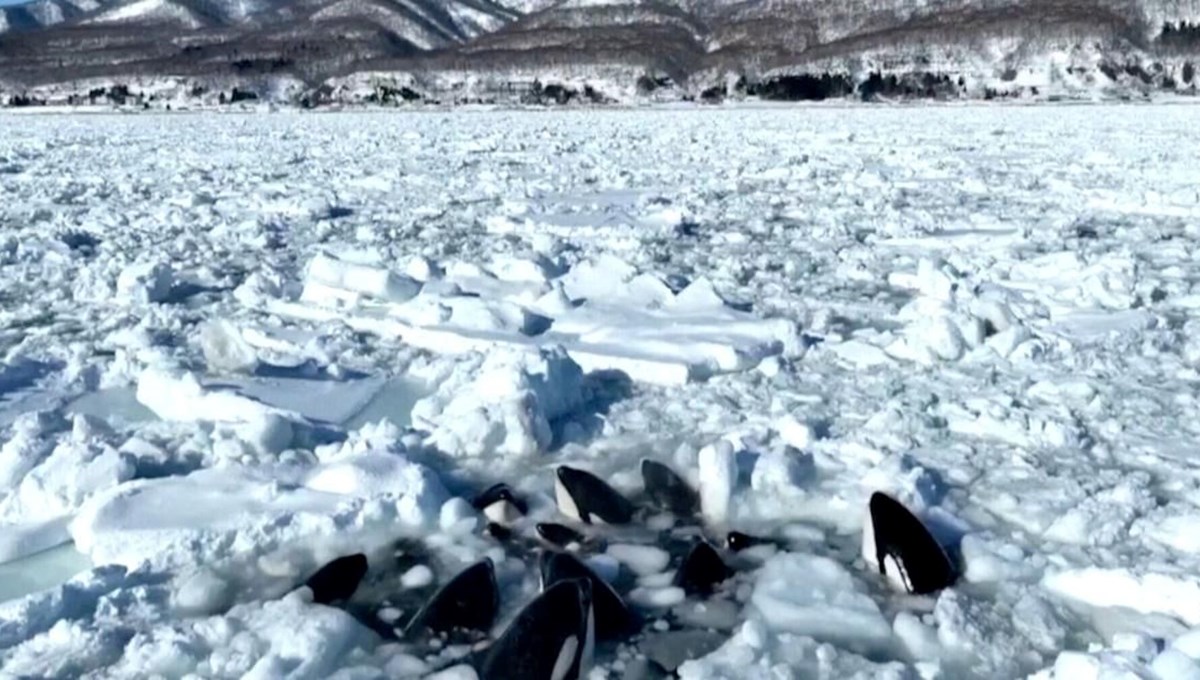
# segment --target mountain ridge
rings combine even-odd
[[[421,100],[445,103],[477,101],[594,102],[652,98],[714,100],[736,95],[788,99],[909,97],[1084,96],[1098,92],[1124,96],[1155,90],[1195,93],[1195,64],[1200,62],[1200,0],[581,0],[77,0],[72,16],[51,26],[0,33],[0,101],[93,103],[98,84],[133,85],[143,102],[241,96],[307,105]]]

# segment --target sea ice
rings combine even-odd
[[[892,628],[872,599],[860,591],[848,572],[839,564],[827,558],[788,552],[769,559],[762,567],[750,601],[764,621],[772,630],[806,636],[863,652],[886,651],[892,643]]]
[[[719,523],[726,521],[730,513],[730,506],[738,474],[733,446],[730,442],[723,440],[703,448],[699,454],[700,499],[702,512],[709,521]]]
[[[130,266],[121,271],[116,283],[116,298],[129,302],[154,303],[166,301],[170,295],[173,282],[173,273],[170,267],[161,263],[143,263]]]
[[[667,552],[657,547],[627,544],[610,544],[606,551],[608,555],[619,561],[635,573],[643,576],[662,572],[668,565],[670,556]]]
[[[1191,530],[1200,504],[1198,358],[1200,173],[1185,143],[1197,117],[1193,106],[1081,106],[783,107],[731,104],[719,107],[567,112],[502,111],[240,116],[0,115],[0,298],[0,552],[12,601],[0,604],[0,676],[377,678],[466,673],[451,648],[426,651],[383,642],[340,610],[307,603],[295,586],[328,560],[360,551],[376,566],[402,552],[396,573],[378,573],[411,598],[485,555],[495,562],[506,617],[533,594],[537,573],[523,549],[534,523],[554,519],[553,466],[578,463],[640,502],[640,459],[669,463],[701,497],[701,518],[653,517],[622,527],[592,527],[578,554],[618,590],[653,611],[648,627],[712,626],[725,643],[679,666],[682,679],[824,677],[1195,677],[1200,548]],[[959,584],[931,598],[890,595],[857,551],[867,498],[878,489],[918,509],[964,570]],[[738,573],[718,598],[685,598],[671,583],[678,546],[656,538],[721,540],[733,528],[770,542],[726,556]],[[503,480],[530,504],[512,545],[489,538],[465,499]],[[598,674],[617,675],[640,642],[598,649]],[[634,545],[624,564],[602,550]]]

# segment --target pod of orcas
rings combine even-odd
[[[358,597],[369,569],[365,554],[344,555],[323,566],[304,582],[314,603],[341,606],[387,639],[434,643],[433,650],[449,644],[465,644],[470,651],[450,664],[468,663],[482,680],[579,680],[588,674],[598,644],[639,642],[641,654],[626,666],[624,678],[668,678],[683,660],[706,654],[721,644],[727,636],[702,629],[663,633],[661,623],[651,628],[615,587],[578,556],[601,545],[601,540],[585,527],[600,525],[628,525],[650,513],[668,513],[676,518],[669,531],[656,533],[657,543],[669,543],[679,559],[672,584],[690,597],[709,598],[737,573],[726,558],[762,545],[779,544],[776,539],[732,531],[725,535],[721,549],[706,537],[697,518],[700,506],[698,493],[668,466],[646,459],[640,465],[645,490],[639,506],[592,473],[563,465],[555,470],[555,498],[559,511],[578,525],[544,522],[535,524],[531,536],[521,535],[512,527],[529,512],[526,503],[506,484],[496,484],[475,497],[472,505],[489,520],[484,533],[514,549],[536,551],[541,590],[494,639],[489,637],[501,610],[501,593],[494,564],[488,557],[464,569],[436,590],[406,621],[388,595],[388,582],[364,586],[384,595]],[[878,569],[881,579],[902,593],[930,595],[955,583],[959,570],[923,522],[895,498],[878,491],[871,496],[862,539],[863,558]]]

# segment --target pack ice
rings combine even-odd
[[[1194,157],[1195,106],[1178,100],[1143,106],[711,107],[625,110],[135,116],[71,113],[0,117],[0,677],[469,678],[518,658],[574,678],[1200,678],[1200,467],[1200,320],[1200,168]],[[497,604],[492,618],[465,631],[405,627],[444,590],[450,612],[461,573],[469,591]],[[874,493],[893,498],[913,536],[888,536],[885,555],[862,549]],[[922,596],[905,591],[905,569],[923,569],[916,546],[954,566]],[[311,580],[324,566],[365,563],[366,573],[331,567],[334,596],[318,598]],[[588,480],[562,495],[555,485],[564,466]]]

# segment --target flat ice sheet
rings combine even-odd
[[[29,594],[55,587],[81,572],[88,570],[92,565],[87,556],[76,551],[70,543],[31,555],[21,560],[0,564],[0,604]]]

